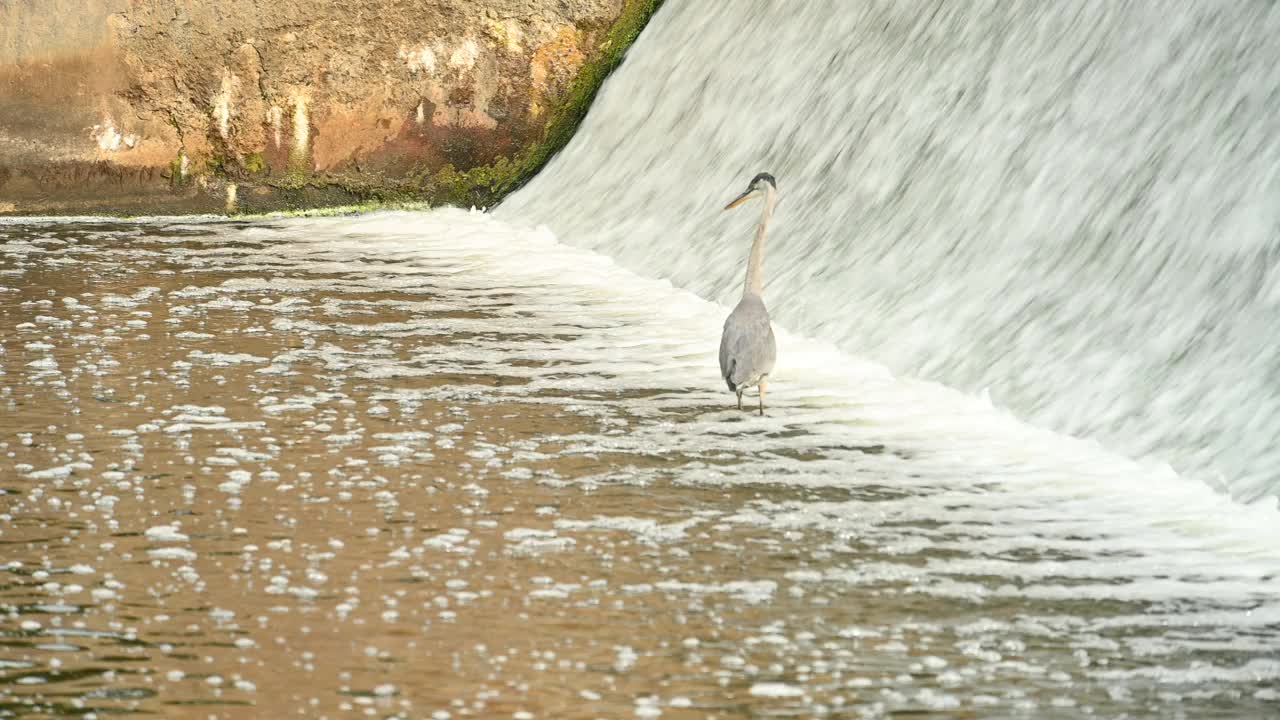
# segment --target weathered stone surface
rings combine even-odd
[[[519,183],[563,142],[596,88],[661,0],[117,0],[0,0],[0,213],[145,212],[256,210],[374,199],[403,199],[488,204]]]

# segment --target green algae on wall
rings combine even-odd
[[[542,139],[529,145],[512,160],[501,158],[492,164],[459,172],[451,166],[445,166],[425,182],[423,188],[425,197],[442,204],[490,207],[532,178],[555,154],[565,147],[584,118],[594,97],[605,80],[622,61],[628,48],[632,45],[651,17],[662,4],[662,0],[627,0],[618,21],[611,27],[599,47],[597,56],[584,65],[562,98],[552,109]]]

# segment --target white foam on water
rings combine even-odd
[[[779,362],[765,417],[738,411],[718,375],[715,353],[726,307],[624,269],[604,256],[560,243],[550,231],[452,209],[336,219],[274,221],[272,243],[251,241],[241,224],[205,224],[227,245],[220,254],[160,239],[168,261],[210,287],[193,307],[170,294],[148,300],[188,308],[187,328],[217,318],[275,348],[269,362],[308,374],[306,384],[263,378],[246,367],[170,362],[208,340],[165,336],[176,351],[157,362],[166,383],[194,377],[200,391],[142,397],[137,417],[95,429],[83,444],[116,443],[131,459],[99,473],[57,472],[44,483],[102,482],[73,502],[116,512],[94,522],[126,524],[140,507],[155,512],[120,540],[142,533],[135,551],[177,587],[201,586],[200,558],[224,558],[228,536],[245,563],[237,572],[272,599],[271,613],[316,612],[366,628],[469,621],[469,608],[496,590],[486,575],[495,562],[540,573],[515,595],[525,609],[675,606],[684,617],[759,618],[742,644],[705,651],[712,676],[750,686],[774,681],[805,690],[801,697],[755,696],[788,707],[825,692],[817,675],[805,680],[770,666],[769,653],[791,662],[821,648],[813,635],[891,668],[876,681],[894,685],[890,707],[953,708],[970,673],[1064,691],[1072,683],[1138,686],[1156,676],[1049,678],[1079,650],[1111,659],[1142,657],[1177,671],[1177,652],[1234,652],[1219,668],[1243,666],[1275,640],[1280,539],[1273,507],[1240,505],[1159,463],[1134,461],[1091,442],[1039,429],[982,399],[941,385],[904,379],[877,364],[779,327]],[[172,446],[200,474],[180,487],[185,501],[211,502],[219,519],[207,536],[202,515],[162,516],[154,505],[174,471],[150,477],[141,455],[156,443]],[[893,606],[962,608],[971,625],[954,629],[895,615],[864,622],[854,614],[825,629],[805,621],[854,594]],[[375,511],[340,541],[310,547],[278,535],[321,508],[335,514]],[[53,455],[28,472],[75,463],[82,449],[55,426]],[[564,502],[519,516],[505,507],[512,493],[553,493]],[[597,503],[593,490],[608,485],[622,495],[668,493],[638,507]],[[12,512],[45,511],[56,494],[38,487],[15,494]],[[512,419],[513,436],[484,435],[473,419],[484,412]],[[394,576],[387,588],[427,590],[426,604],[359,589]],[[269,263],[285,277],[278,292],[244,279]],[[1248,674],[1186,675],[1191,685],[1248,684]],[[413,475],[433,452],[458,458],[456,469]],[[335,554],[365,559],[358,579],[325,564]],[[543,409],[573,420],[553,430],[524,426]],[[100,602],[139,598],[156,589],[104,587]],[[960,679],[940,689],[911,678],[945,671]],[[448,497],[457,514],[433,526],[431,506]],[[296,291],[311,300],[284,318],[274,311]],[[247,379],[225,396],[211,380],[238,373]],[[322,459],[328,475],[297,470],[309,452]],[[826,648],[825,663],[852,674],[855,663]],[[265,490],[269,511],[266,527],[251,517]],[[108,571],[119,552],[104,546],[99,572]],[[327,290],[308,281],[337,274],[344,278]],[[464,585],[442,579],[474,566]],[[593,580],[603,566],[623,577]],[[44,442],[31,427],[18,441]],[[128,243],[146,251],[146,233]],[[547,460],[580,470],[549,470]]]
[[[770,455],[758,472],[692,461],[679,472],[681,482],[731,484],[762,481],[821,486],[880,477],[932,490],[943,484],[948,491],[876,506],[880,512],[897,506],[911,518],[943,513],[959,524],[995,522],[984,539],[992,553],[1026,540],[1025,524],[1052,518],[1061,535],[1103,529],[1140,547],[1166,548],[1189,566],[1203,570],[1223,554],[1234,558],[1243,576],[1260,579],[1280,554],[1280,528],[1272,502],[1244,507],[1157,462],[1136,462],[1084,441],[1035,428],[984,401],[941,385],[896,377],[884,367],[846,354],[830,343],[804,338],[777,327],[780,351],[768,418],[737,413],[719,386],[713,353],[726,308],[664,282],[635,275],[604,256],[562,244],[547,229],[529,229],[474,212],[447,210],[429,213],[382,213],[356,218],[279,221],[276,235],[289,242],[240,249],[207,268],[253,266],[257,256],[270,256],[310,272],[329,273],[371,256],[390,259],[365,276],[347,276],[340,291],[508,299],[484,306],[484,318],[425,319],[394,323],[403,338],[477,331],[500,334],[502,341],[419,345],[406,357],[375,346],[356,351],[325,343],[289,352],[291,362],[306,360],[384,380],[456,373],[460,378],[495,373],[522,381],[483,388],[486,395],[540,402],[571,400],[576,411],[609,418],[618,392],[646,391],[646,400],[633,402],[631,412],[644,419],[673,414],[680,420],[631,423],[623,433],[577,437],[578,452],[675,453],[697,460],[723,453]],[[228,419],[223,408],[176,407],[165,433],[262,427],[260,421]],[[281,333],[308,327],[340,336],[369,326],[330,315],[323,324],[307,318],[276,326]],[[244,303],[236,296],[264,291],[264,283],[242,279],[217,285],[212,302]],[[398,402],[469,394],[462,380],[441,387],[397,391]],[[820,513],[808,507],[802,520],[773,511],[764,521],[821,524]],[[615,471],[641,482],[658,476],[658,471],[639,467]],[[862,511],[854,504],[831,511],[838,517],[855,517]],[[207,251],[173,247],[168,251],[179,259]],[[270,312],[270,306],[251,302],[247,312]],[[435,429],[443,436],[461,425],[447,423]],[[310,289],[309,280],[291,280],[284,285]],[[361,433],[336,433],[333,438],[359,439]],[[380,326],[372,335],[398,331]],[[280,413],[289,402],[267,407]],[[990,493],[989,481],[1006,492]]]
[[[1280,534],[1273,502],[1242,506],[1157,462],[1135,462],[1096,444],[1032,427],[1008,412],[941,385],[895,377],[882,366],[844,354],[829,343],[798,337],[778,327],[780,352],[770,416],[762,419],[734,411],[718,385],[713,352],[725,309],[662,281],[635,276],[604,256],[562,245],[546,230],[523,230],[478,213],[442,211],[425,215],[389,213],[331,223],[331,238],[282,250],[307,256],[319,271],[354,256],[375,253],[400,257],[404,262],[381,267],[398,290],[409,288],[395,277],[422,273],[421,283],[444,292],[498,284],[499,291],[522,291],[518,306],[485,321],[491,328],[553,331],[570,327],[601,328],[599,332],[547,342],[535,337],[505,341],[500,352],[483,344],[421,348],[414,357],[431,357],[428,373],[469,372],[501,368],[502,375],[528,378],[527,383],[496,388],[496,393],[528,397],[551,391],[578,393],[657,390],[636,412],[706,404],[708,410],[674,425],[659,423],[634,427],[624,434],[585,438],[597,449],[642,450],[645,446],[678,452],[852,448],[828,467],[808,470],[838,480],[841,473],[869,471],[908,462],[913,469],[944,473],[957,487],[991,479],[1054,508],[1054,516],[1080,516],[1080,523],[1099,523],[1105,517],[1151,518],[1152,524],[1179,528],[1200,545],[1213,545],[1246,557],[1275,558]],[[976,492],[967,497],[988,517],[1032,511],[1004,505],[1008,498]],[[361,365],[383,363],[385,378],[414,376],[401,358],[361,356]],[[511,358],[544,363],[572,363],[573,374],[548,378],[544,369],[511,367]],[[770,438],[766,432],[735,438],[730,430],[803,427],[810,432],[795,438]],[[907,462],[892,454],[868,455],[858,450],[876,444],[918,454]],[[772,473],[774,481],[804,482],[807,476]],[[774,457],[771,467],[813,465]],[[706,481],[733,481],[707,474]],[[916,499],[914,507],[925,508],[929,501]]]
[[[169,542],[178,543],[187,542],[190,538],[185,534],[181,533],[177,525],[163,525],[149,528],[144,533],[148,540],[155,542]]]
[[[750,695],[758,697],[783,698],[801,697],[804,693],[803,688],[784,683],[770,682],[760,682],[752,685],[749,690]]]

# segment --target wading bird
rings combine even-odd
[[[776,182],[769,173],[760,173],[751,182],[748,189],[723,208],[729,210],[753,198],[763,198],[763,209],[749,256],[745,286],[742,298],[726,320],[723,331],[719,354],[720,369],[729,389],[737,394],[738,410],[742,410],[742,397],[745,389],[757,385],[759,392],[759,414],[763,415],[768,376],[774,368],[776,356],[776,346],[768,312],[762,298],[763,284],[763,257],[767,227],[777,200]]]

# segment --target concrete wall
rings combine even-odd
[[[0,213],[160,212],[219,211],[230,206],[239,211],[391,198],[485,203],[493,201],[546,158],[537,148],[582,110],[568,105],[583,102],[621,52],[620,41],[632,39],[657,3],[645,0],[0,0]]]

